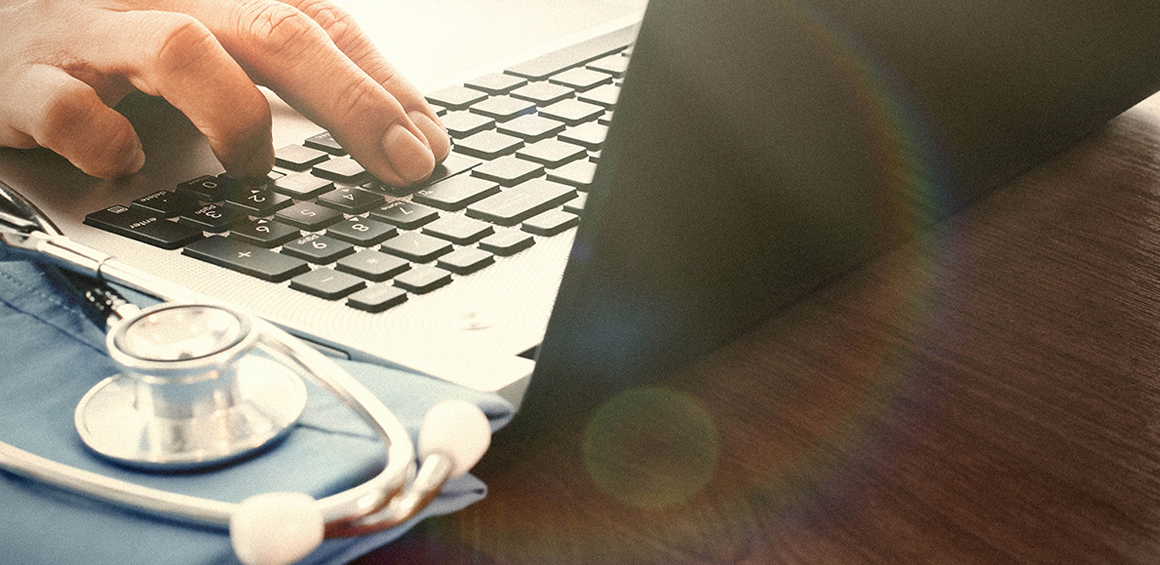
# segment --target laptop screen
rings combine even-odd
[[[646,385],[710,351],[807,294],[1070,145],[1160,87],[1160,4],[1149,1],[1111,7],[1090,2],[875,0],[666,0],[649,4],[592,191],[533,376],[512,434],[526,433],[570,416],[579,417],[616,391]]]

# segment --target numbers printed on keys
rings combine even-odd
[[[348,214],[360,214],[384,203],[385,199],[382,195],[356,188],[343,187],[322,195],[317,200],[318,204],[336,209]]]
[[[368,247],[395,236],[398,232],[396,227],[385,223],[355,216],[348,218],[329,227],[326,233],[330,236],[363,247]]]
[[[267,219],[257,219],[235,226],[228,236],[263,248],[270,248],[278,246],[299,237],[302,233],[297,228]]]
[[[301,202],[277,212],[276,219],[307,231],[318,231],[343,219],[342,213],[337,210],[320,206],[311,202]]]
[[[268,188],[252,188],[247,190],[243,190],[229,196],[225,202],[226,206],[233,208],[254,216],[267,216],[281,209],[293,204],[293,200],[288,196],[277,193]]]
[[[328,264],[342,257],[356,252],[353,245],[327,236],[315,234],[310,234],[296,240],[285,243],[282,248],[282,253],[318,264]]]

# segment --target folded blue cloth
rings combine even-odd
[[[301,421],[281,444],[255,458],[212,472],[161,474],[139,472],[108,463],[85,448],[72,425],[75,405],[91,386],[119,371],[104,351],[104,332],[89,321],[82,306],[35,265],[9,257],[0,249],[0,421],[0,440],[55,461],[152,487],[236,503],[253,494],[274,491],[304,492],[319,497],[334,493],[373,474],[382,464],[383,450],[367,426],[335,398],[314,386]],[[236,563],[226,532],[148,516],[0,471],[0,560],[5,563],[166,564]],[[379,396],[414,436],[427,409],[445,399],[462,398],[481,406],[496,430],[510,419],[512,407],[499,397],[467,390],[441,381],[365,363],[339,361],[340,365]],[[302,563],[343,563],[393,540],[423,517],[456,511],[485,496],[485,485],[469,474],[447,484],[439,498],[417,518],[398,528],[359,538],[327,540]]]

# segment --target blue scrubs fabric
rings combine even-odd
[[[317,387],[311,387],[307,409],[295,429],[276,447],[248,460],[214,471],[171,474],[144,473],[108,463],[85,448],[73,426],[74,407],[90,387],[119,371],[104,350],[104,332],[87,318],[84,307],[36,266],[0,252],[0,440],[55,461],[155,488],[238,503],[248,496],[271,491],[305,492],[319,498],[359,482],[379,470],[385,453],[368,427],[339,401]],[[0,472],[0,562],[18,564],[183,564],[236,563],[226,531],[208,527],[192,526],[131,511],[5,472]],[[365,363],[339,363],[380,397],[414,436],[426,410],[443,399],[464,398],[484,408],[496,430],[511,418],[511,406],[497,396],[478,393],[425,377]],[[454,512],[485,496],[485,485],[469,474],[446,484],[440,497],[412,522],[391,530],[358,538],[328,540],[302,563],[343,563],[393,540],[425,516]]]

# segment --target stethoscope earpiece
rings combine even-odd
[[[231,542],[236,555],[243,565],[286,565],[299,561],[319,546],[324,538],[325,525],[323,515],[316,500],[306,494],[285,492],[273,492],[253,496],[243,501],[230,520],[229,527]]]

